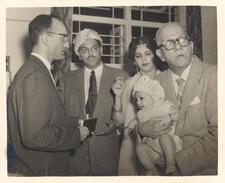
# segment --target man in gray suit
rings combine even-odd
[[[176,153],[175,157],[177,168],[177,174],[184,175],[213,175],[217,174],[218,151],[217,142],[218,135],[217,134],[217,68],[200,61],[193,53],[193,42],[188,37],[181,25],[174,23],[167,23],[159,29],[156,35],[156,40],[158,47],[157,54],[162,60],[167,62],[169,66],[168,70],[161,73],[157,78],[157,79],[165,90],[166,99],[172,101],[179,109],[179,113],[175,130],[176,135],[179,136],[183,143],[182,150]],[[155,126],[153,121],[160,120],[164,121],[161,124],[177,119],[172,116],[165,116],[137,125],[137,129],[141,135],[156,138],[160,135],[169,131],[170,129],[169,125]]]
[[[117,175],[119,150],[120,144],[119,137],[115,128],[113,128],[114,124],[112,117],[113,96],[112,94],[111,87],[117,76],[127,78],[127,73],[119,69],[108,67],[104,65],[101,58],[102,50],[102,40],[98,33],[90,29],[84,29],[77,34],[74,43],[75,47],[74,50],[75,52],[83,62],[84,67],[78,70],[73,71],[66,76],[65,87],[65,103],[67,111],[71,117],[78,117],[82,119],[97,118],[96,128],[95,133],[84,141],[78,149],[74,153],[74,157],[70,160],[74,175],[99,175],[103,176],[108,175]]]
[[[9,138],[8,143],[12,146],[15,153],[15,157],[12,162],[14,173],[24,176],[52,176],[69,175],[70,171],[69,166],[70,151],[78,147],[82,141],[86,138],[90,131],[85,127],[77,127],[77,118],[69,118],[66,114],[65,109],[59,95],[53,78],[50,72],[51,64],[53,60],[60,60],[64,59],[65,50],[69,47],[67,31],[63,23],[59,20],[49,15],[39,15],[32,20],[29,25],[29,36],[33,46],[31,54],[28,59],[20,69],[16,75],[10,87],[8,94],[8,104],[7,108],[8,120]]]

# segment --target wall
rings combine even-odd
[[[26,51],[31,48],[30,47],[27,42],[28,26],[29,22],[35,17],[39,14],[49,14],[50,12],[50,8],[7,8],[6,11],[6,55],[11,57],[10,58],[10,69],[12,73],[12,78],[24,62],[26,59],[27,52]]]
[[[7,8],[6,13],[6,55],[10,57],[10,65],[12,73],[12,78],[18,70],[26,59],[26,52],[29,47],[27,44],[27,32],[29,23],[33,18],[39,14],[49,14],[51,9],[47,7],[45,8]],[[202,10],[202,24],[203,46],[203,58],[204,62],[213,64],[217,64],[217,41],[216,37],[217,33],[216,12],[216,7],[202,7],[201,12]],[[180,14],[182,14],[180,22],[184,25],[185,17],[185,7],[181,7]],[[76,69],[76,66],[73,64],[71,64],[71,70]],[[122,66],[117,64],[113,66],[115,67],[122,68]]]
[[[205,6],[201,8],[202,20],[202,28],[203,44],[202,42],[203,50],[203,61],[211,64],[217,64],[217,16],[216,7],[209,7]]]

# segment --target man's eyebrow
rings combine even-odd
[[[80,49],[83,48],[87,48],[89,47],[81,46],[80,45]],[[100,46],[97,44],[95,44],[90,47],[96,46]]]

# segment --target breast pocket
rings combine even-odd
[[[189,106],[186,112],[186,118],[185,122],[189,127],[190,128],[194,130],[201,130],[201,129],[206,127],[207,125],[206,119],[205,115],[206,117],[206,112],[204,106],[203,107],[202,103],[197,103],[199,104],[191,105]]]

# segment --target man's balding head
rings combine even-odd
[[[162,61],[166,61],[168,63],[169,67],[175,74],[180,75],[190,64],[192,59],[193,47],[193,42],[189,40],[185,30],[184,29],[180,24],[172,22],[163,25],[157,32],[155,37],[158,47],[157,51],[156,49],[156,54],[160,57]]]
[[[187,35],[185,30],[184,29],[179,23],[174,22],[170,22],[165,24],[161,27],[160,27],[156,34],[155,39],[158,46],[162,44],[165,41],[167,34],[176,34],[176,31],[181,31],[184,35],[185,36]]]

